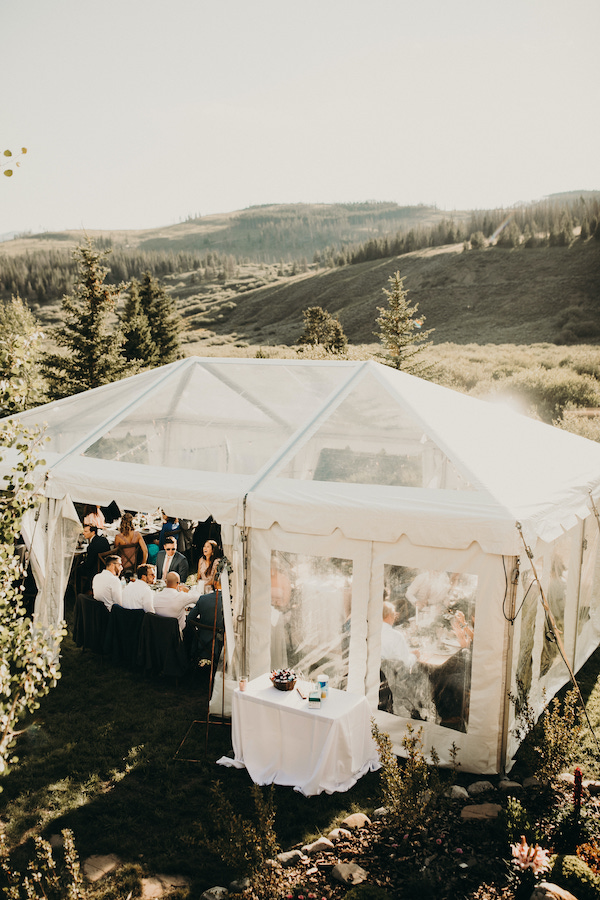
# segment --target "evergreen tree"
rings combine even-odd
[[[342,353],[346,351],[348,342],[339,320],[321,307],[309,307],[303,311],[304,319],[304,331],[299,340],[299,344],[322,345],[327,352],[336,353]]]
[[[174,302],[169,296],[163,286],[148,272],[144,272],[139,290],[139,295],[142,307],[148,321],[152,338],[158,350],[157,363],[163,365],[174,361],[180,357],[180,335],[182,324]]]
[[[482,231],[478,231],[470,234],[470,245],[473,250],[480,250],[484,249],[487,245],[487,241]]]
[[[420,331],[425,318],[415,319],[419,304],[410,307],[407,297],[408,291],[404,289],[404,280],[397,271],[389,280],[392,290],[383,289],[388,299],[388,308],[377,307],[380,314],[376,321],[382,330],[376,333],[386,351],[376,354],[385,364],[406,372],[423,377],[429,375],[432,369],[432,364],[426,362],[420,355],[433,343],[427,339],[434,329]]]
[[[121,319],[124,338],[124,353],[127,359],[133,361],[140,361],[144,366],[151,367],[155,366],[160,362],[159,350],[153,338],[149,323],[140,298],[140,285],[135,278],[131,283]]]
[[[348,345],[348,340],[339,321],[336,317],[331,317],[330,332],[326,345],[326,349],[331,353],[342,354],[346,352]]]
[[[110,250],[98,251],[89,239],[73,251],[78,267],[77,279],[72,293],[63,297],[62,308],[65,318],[64,325],[53,330],[53,336],[58,346],[67,349],[66,353],[47,353],[43,360],[43,369],[48,382],[50,395],[53,399],[71,395],[115,381],[127,374],[132,374],[132,369],[122,353],[124,337],[114,311],[122,289],[104,283],[109,270],[102,264]]]

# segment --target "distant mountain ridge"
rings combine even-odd
[[[18,236],[0,251],[14,254],[32,251],[33,247],[64,250],[68,244],[75,245],[87,236],[108,242],[115,247],[148,252],[220,252],[258,262],[270,263],[305,258],[310,262],[316,252],[331,246],[358,242],[412,228],[425,228],[447,219],[465,225],[472,213],[465,211],[449,213],[432,206],[400,206],[396,203],[366,202],[345,204],[293,204],[252,207],[239,211],[189,219],[184,222],[163,227],[133,231],[113,231],[85,230],[33,234]]]
[[[294,344],[302,332],[303,309],[317,304],[338,316],[351,343],[373,343],[377,308],[384,304],[388,279],[397,269],[405,278],[410,300],[435,330],[434,340],[462,343],[532,343],[537,342],[600,343],[600,240],[577,236],[584,215],[600,229],[600,192],[581,191],[555,195],[535,205],[506,210],[445,212],[430,206],[402,207],[394,203],[266,205],[230,213],[197,218],[163,228],[134,231],[76,231],[20,236],[0,244],[0,298],[19,291],[46,325],[60,323],[59,297],[70,290],[74,273],[70,251],[87,236],[113,253],[107,260],[113,282],[127,281],[149,267],[164,283],[182,313],[189,341],[236,341],[253,345]],[[510,222],[523,242],[525,220],[535,223],[536,214],[547,237],[540,241],[530,229],[531,241],[511,249],[509,245],[464,251],[464,243],[477,227],[489,236],[502,221]],[[385,248],[395,246],[388,238],[395,234],[415,235],[426,243],[407,241],[401,255],[390,255]],[[350,251],[359,247],[374,247],[375,253],[356,254]],[[435,239],[427,247],[427,228]]]

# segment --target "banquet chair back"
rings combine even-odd
[[[123,573],[130,576],[135,574],[137,570],[138,547],[138,543],[132,543],[116,546],[115,547],[113,553],[118,554],[121,558],[123,569]]]
[[[137,662],[140,667],[147,673],[151,673],[178,678],[183,675],[188,667],[187,657],[177,618],[162,616],[152,613],[145,613],[141,626]]]
[[[110,556],[115,555],[115,550],[112,548],[102,553],[98,553],[98,573],[102,571],[106,568],[106,561]]]
[[[127,666],[134,666],[137,662],[141,629],[145,613],[143,609],[126,609],[115,603],[111,611],[105,640],[104,653],[115,664],[121,664]]]
[[[84,650],[88,649],[103,655],[105,640],[110,614],[104,603],[84,594],[79,594],[76,599],[74,619],[74,631],[73,635],[76,645]]]

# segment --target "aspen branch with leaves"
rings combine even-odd
[[[0,163],[0,167],[5,176],[10,177],[14,174],[14,168],[19,168],[21,164],[20,160],[21,160],[23,156],[27,154],[27,147],[21,147],[19,152],[16,156],[10,149],[6,149],[2,152],[3,158]]]

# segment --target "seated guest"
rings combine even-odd
[[[168,537],[173,535],[177,536],[180,530],[178,519],[170,516],[166,516],[163,511],[163,523],[159,537],[159,548],[163,550],[165,542]]]
[[[214,590],[216,579],[216,567],[220,556],[216,542],[213,540],[207,540],[203,547],[203,556],[200,558],[198,566],[198,581],[204,581],[205,590]]]
[[[112,555],[106,558],[106,569],[94,576],[92,583],[92,591],[94,599],[103,602],[109,611],[110,611],[114,603],[121,605],[122,599],[122,586],[119,578],[122,571],[122,567],[121,558],[117,555]]]
[[[158,553],[159,553],[159,538],[158,534],[154,534],[147,537],[146,542],[148,554],[147,562],[155,567]]]
[[[177,542],[175,537],[168,537],[165,541],[164,549],[159,551],[156,559],[157,579],[161,580],[166,580],[166,574],[171,571],[177,573],[181,581],[185,582],[189,573],[189,568],[187,560],[184,555],[180,553],[176,550]]]
[[[186,621],[192,623],[195,619],[202,625],[207,627],[195,631],[193,639],[192,654],[195,659],[211,659],[213,632],[216,617],[216,637],[214,651],[214,663],[218,662],[222,647],[222,636],[224,623],[221,592],[217,596],[214,591],[200,596],[193,607],[187,614]]]
[[[173,571],[169,571],[166,577],[166,586],[163,590],[155,592],[154,599],[154,610],[157,615],[177,618],[179,624],[180,632],[183,636],[183,632],[186,622],[186,607],[189,603],[189,599],[187,595],[188,589],[185,585],[181,585],[179,575]]]
[[[129,544],[137,544],[142,554],[142,564],[147,563],[148,554],[148,550],[141,534],[133,528],[133,516],[127,512],[122,515],[119,532],[115,536],[114,546],[116,551],[121,546]],[[122,556],[122,560],[125,566],[125,561]]]
[[[78,579],[80,583],[82,591],[88,591],[91,584],[92,579],[98,572],[98,557],[100,553],[104,553],[110,550],[110,544],[107,538],[98,532],[97,526],[89,524],[83,525],[83,536],[88,542],[88,547],[87,552],[78,569]]]
[[[402,632],[393,627],[396,619],[396,609],[392,603],[384,601],[383,606],[382,618],[381,645],[381,660],[397,660],[401,662],[410,670],[412,669],[419,656],[419,650],[411,652],[409,648],[406,640]]]
[[[121,606],[128,609],[142,609],[146,612],[155,613],[154,602],[154,594],[149,586],[155,582],[156,571],[154,566],[150,565],[140,565],[137,571],[137,580],[131,581],[123,588]]]
[[[106,523],[104,515],[98,506],[86,505],[84,512],[83,524],[90,524],[94,525],[99,529],[104,527]]]

